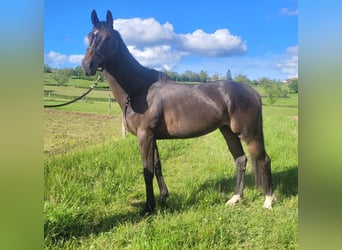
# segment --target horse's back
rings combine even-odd
[[[164,103],[170,103],[177,106],[189,106],[192,108],[199,103],[209,103],[227,107],[228,105],[229,113],[233,113],[236,109],[245,110],[254,107],[261,107],[261,99],[259,94],[251,87],[245,84],[233,81],[224,80],[226,81],[216,81],[198,84],[179,84],[172,82],[159,83],[156,85],[158,89],[158,95]]]

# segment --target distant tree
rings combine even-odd
[[[184,72],[181,76],[182,81],[187,82],[191,82],[200,81],[199,75],[196,73],[192,71],[188,70]]]
[[[165,72],[170,79],[174,81],[180,80],[179,79],[179,77],[177,72],[171,71],[165,71]]]
[[[187,71],[181,74],[181,78],[183,82],[187,82],[190,81],[191,77],[191,71]]]
[[[52,69],[51,68],[48,64],[44,64],[44,73],[52,73]]]
[[[69,79],[72,74],[73,70],[71,69],[66,68],[64,69],[56,69],[54,75],[53,74],[53,78],[58,84],[59,85],[63,85],[68,82]]]
[[[251,80],[249,79],[247,79],[249,78],[245,75],[240,74],[238,75],[233,79],[237,82],[248,84],[251,84]]]
[[[263,87],[265,94],[268,99],[268,101],[271,105],[275,103],[278,98],[282,95],[281,85],[280,84],[275,82],[275,81],[265,77],[264,77],[260,79],[259,78],[259,82],[262,87]]]
[[[289,88],[291,93],[298,93],[298,79],[294,79],[296,80],[292,80],[289,84],[288,86]]]
[[[201,82],[201,78],[199,73],[193,72],[192,71],[191,80],[193,82]]]
[[[229,68],[226,74],[227,81],[228,80],[233,80],[232,75],[230,70]]]
[[[182,82],[184,82],[183,75],[184,74],[177,74],[178,78],[177,76],[177,81]]]
[[[218,73],[214,73],[212,76],[212,80],[214,81],[219,80],[219,74]]]
[[[274,81],[269,78],[265,77],[262,78],[261,77],[258,81],[261,86],[265,86],[265,85],[274,83]]]
[[[79,66],[75,67],[72,71],[72,76],[73,76],[78,79],[84,79],[84,77],[85,75],[81,66]]]
[[[202,82],[207,82],[208,78],[208,74],[204,71],[202,69],[199,75],[201,83]]]
[[[256,80],[252,80],[251,84],[254,85],[259,85],[259,82]]]

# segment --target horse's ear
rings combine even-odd
[[[95,26],[98,22],[99,24],[99,18],[98,20],[97,14],[95,10],[93,10],[91,14],[91,18],[92,24]]]
[[[108,10],[107,12],[106,19],[107,24],[109,24],[112,28],[113,26],[113,19],[111,11]]]

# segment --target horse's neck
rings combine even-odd
[[[116,100],[120,106],[123,111],[124,109],[128,94],[124,91],[120,85],[112,75],[105,70],[104,71],[104,75],[108,82],[112,92]]]
[[[104,68],[107,73],[107,78],[109,82],[109,78],[113,85],[119,84],[122,90],[115,90],[119,86],[111,86],[111,87],[115,96],[116,95],[114,92],[124,92],[117,95],[122,95],[128,96],[132,98],[136,97],[146,92],[150,85],[155,82],[159,80],[159,72],[144,67],[137,62],[129,52],[125,44],[121,41],[116,54],[111,58],[107,61]]]

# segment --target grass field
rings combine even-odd
[[[121,112],[117,104],[113,102],[109,113],[108,91],[94,91],[87,99],[65,107],[51,110],[45,109],[44,177],[45,181],[44,206],[44,233],[46,249],[298,249],[298,163],[297,152],[298,106],[297,95],[278,99],[274,105],[268,105],[266,100],[263,109],[264,129],[267,150],[272,159],[273,182],[277,199],[273,209],[269,211],[262,208],[263,196],[253,183],[250,172],[251,166],[248,162],[245,192],[245,200],[233,207],[223,205],[233,193],[236,173],[235,165],[221,134],[217,131],[202,137],[184,140],[167,140],[158,142],[165,180],[170,192],[170,196],[166,203],[159,203],[159,192],[155,181],[155,192],[157,199],[156,213],[151,217],[143,218],[138,215],[144,204],[145,195],[141,161],[136,137],[129,135],[124,139],[121,134]],[[72,87],[44,86],[65,97],[45,97],[46,102],[53,102],[71,96],[78,95],[74,92],[84,90]]]

